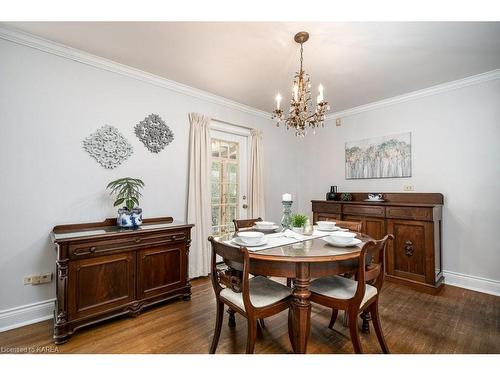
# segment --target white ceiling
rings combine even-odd
[[[358,23],[204,22],[15,22],[6,25],[124,64],[267,111],[274,109],[274,96],[279,91],[288,100],[291,93],[291,82],[299,61],[299,46],[292,40],[295,33],[302,30],[310,32],[310,39],[304,46],[304,68],[311,76],[315,98],[317,84],[322,83],[325,87],[325,97],[330,103],[333,111],[338,111],[491,70],[500,68],[500,22],[460,22]]]

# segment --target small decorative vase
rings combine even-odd
[[[142,209],[137,207],[129,210],[125,207],[118,210],[117,225],[122,228],[135,228],[139,227],[142,223]]]
[[[352,199],[352,195],[349,193],[342,193],[341,196],[341,200],[344,201],[351,201]]]
[[[326,195],[326,200],[336,200],[337,198],[337,186],[331,186],[330,193],[329,191]]]
[[[291,227],[291,230],[296,233],[301,234],[305,233],[304,232],[304,227]]]

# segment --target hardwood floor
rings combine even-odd
[[[421,293],[397,284],[386,282],[380,301],[380,315],[387,342],[392,353],[500,353],[500,297],[485,294],[445,285],[442,292],[436,296]],[[49,352],[54,350],[60,353],[208,353],[214,328],[215,306],[212,288],[207,277],[193,281],[192,300],[187,302],[181,300],[153,308],[134,318],[122,318],[78,331],[68,343],[56,347],[52,341],[52,321],[47,321],[0,333],[0,345],[5,354],[5,349],[45,347]],[[313,304],[311,332],[307,349],[307,353],[353,353],[347,328],[343,327],[339,318],[333,331],[327,328],[330,317],[330,310]],[[292,353],[287,331],[287,312],[266,319],[266,326],[258,335],[255,353]],[[244,353],[246,340],[246,320],[237,315],[237,327],[228,328],[226,314],[217,353]],[[371,334],[360,334],[365,353],[381,353],[371,325]]]

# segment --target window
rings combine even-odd
[[[239,215],[238,209],[239,205],[239,169],[240,163],[239,143],[212,138],[211,144],[212,150],[211,183],[212,230],[212,235],[220,235],[234,230],[233,219],[237,219]]]

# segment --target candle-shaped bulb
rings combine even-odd
[[[275,100],[276,98],[277,108],[279,111],[280,107],[280,103],[282,99],[282,97],[279,93],[277,94]]]
[[[323,89],[324,89],[322,85],[323,84],[319,84],[318,90],[319,92],[318,99],[318,103],[323,101]]]

